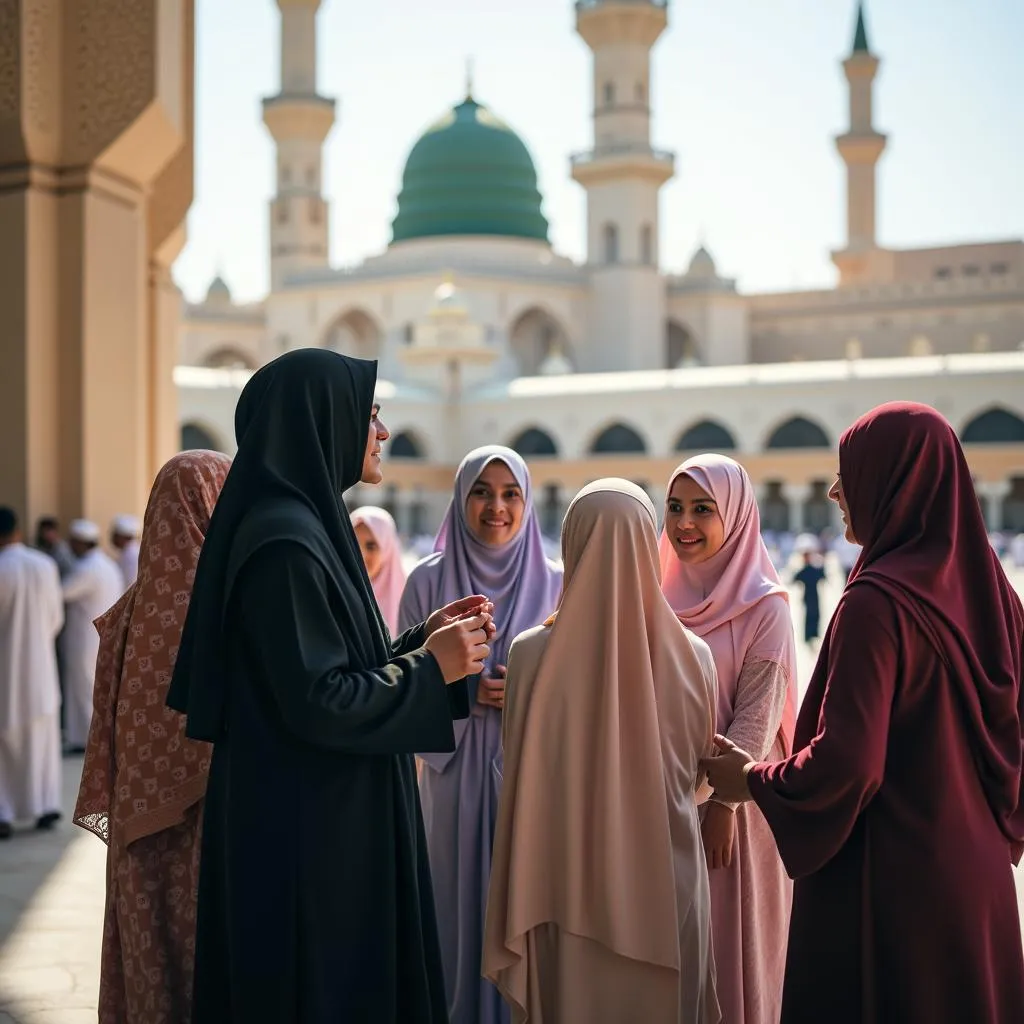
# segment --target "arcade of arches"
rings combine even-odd
[[[838,516],[828,494],[836,469],[835,445],[822,426],[805,417],[796,416],[776,425],[765,435],[760,452],[739,451],[736,438],[726,425],[713,420],[695,421],[677,436],[671,457],[652,456],[638,428],[616,420],[590,437],[584,456],[566,457],[556,435],[538,425],[524,426],[504,441],[530,462],[535,498],[545,534],[557,538],[562,514],[577,489],[602,476],[619,476],[642,483],[659,509],[664,498],[661,488],[679,461],[701,450],[729,453],[744,464],[755,484],[765,530],[821,532],[838,528]],[[990,530],[1024,531],[1024,419],[1006,409],[988,409],[971,418],[960,431]],[[454,468],[431,463],[421,442],[408,432],[401,432],[390,441],[387,502],[404,534],[431,533],[439,511],[448,500]]]

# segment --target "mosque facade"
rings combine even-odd
[[[233,450],[232,415],[239,391],[254,369],[292,348],[317,346],[380,361],[379,393],[390,430],[385,490],[351,496],[386,504],[409,536],[433,531],[448,500],[454,468],[468,449],[486,441],[511,445],[529,459],[545,528],[551,534],[574,490],[600,475],[622,475],[647,487],[660,503],[663,482],[688,452],[729,451],[747,467],[757,488],[766,525],[775,530],[823,529],[835,523],[825,494],[834,476],[836,443],[842,430],[867,408],[894,398],[927,402],[946,415],[961,434],[992,529],[1024,530],[1024,241],[1012,240],[922,249],[888,249],[876,239],[876,167],[887,143],[872,116],[873,82],[879,66],[859,9],[851,52],[843,63],[849,94],[849,125],[835,142],[847,174],[847,239],[833,257],[839,279],[835,288],[762,294],[742,294],[702,246],[681,275],[659,265],[659,192],[674,175],[674,156],[651,145],[650,53],[667,24],[668,0],[577,0],[576,28],[593,53],[593,145],[570,158],[570,175],[587,193],[586,262],[580,264],[552,250],[532,158],[522,138],[470,93],[424,132],[408,153],[389,248],[348,269],[330,267],[321,148],[334,123],[334,102],[316,91],[317,0],[278,0],[281,14],[281,92],[263,103],[264,121],[276,145],[276,193],[270,204],[271,290],[259,304],[239,305],[218,277],[202,302],[185,307],[176,382],[182,445]]]

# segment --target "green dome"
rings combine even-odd
[[[393,243],[418,238],[457,235],[507,236],[547,241],[547,220],[542,214],[535,167],[527,148],[515,132],[483,106],[468,97],[429,128],[413,146],[405,166],[397,213],[393,223]]]

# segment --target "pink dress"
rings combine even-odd
[[[668,491],[680,475],[687,475],[716,501],[726,536],[720,551],[698,565],[681,564],[664,532],[660,541],[664,592],[680,620],[709,645],[715,661],[719,681],[716,729],[760,761],[786,758],[791,751],[796,702],[796,646],[787,596],[762,540],[757,505],[750,480],[743,468],[723,455],[702,455],[683,463],[672,475]],[[719,995],[724,1024],[779,1024],[793,889],[765,818],[751,801],[735,808],[735,842],[731,866],[710,870],[712,926]]]

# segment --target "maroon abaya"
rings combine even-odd
[[[852,426],[840,442],[840,472],[852,526],[865,548],[832,621],[797,722],[793,757],[780,763],[756,765],[747,776],[751,792],[771,827],[787,870],[796,880],[782,1014],[782,1024],[1019,1024],[1024,1021],[1024,960],[1011,864],[1020,860],[1024,830],[1021,664],[1024,621],[1021,606],[991,549],[965,458],[950,424],[926,406],[900,403],[879,407]]]

